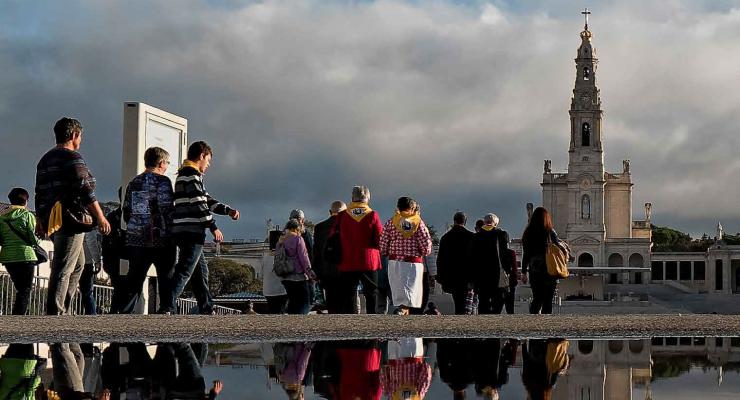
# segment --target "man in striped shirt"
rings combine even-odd
[[[180,169],[175,183],[174,200],[174,211],[172,217],[172,235],[179,251],[179,255],[171,285],[172,297],[171,308],[163,311],[167,313],[174,313],[177,301],[189,279],[193,277],[192,287],[197,300],[200,314],[213,314],[213,304],[208,285],[208,266],[203,253],[203,248],[206,236],[205,229],[210,229],[215,242],[222,242],[223,236],[213,218],[213,214],[228,215],[234,220],[239,220],[239,211],[221,203],[209,195],[205,189],[202,176],[209,167],[212,156],[212,150],[206,142],[198,141],[189,146],[186,160]]]

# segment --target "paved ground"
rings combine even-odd
[[[233,342],[267,340],[307,340],[365,338],[421,337],[552,337],[586,338],[673,336],[740,336],[740,316],[716,315],[653,315],[587,316],[565,315],[431,316],[406,317],[389,315],[325,315],[291,316],[257,315],[226,316],[142,316],[104,315],[60,317],[6,316],[0,317],[0,342],[60,342],[143,341]]]

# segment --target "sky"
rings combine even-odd
[[[389,219],[399,196],[410,195],[420,202],[424,219],[442,231],[456,210],[466,211],[472,219],[493,211],[514,237],[519,237],[526,221],[526,202],[541,203],[542,160],[551,158],[554,172],[566,171],[569,139],[569,109],[575,77],[575,58],[583,25],[582,7],[592,10],[589,23],[599,63],[597,73],[604,113],[603,132],[607,171],[621,172],[623,159],[631,159],[634,219],[643,219],[642,203],[653,202],[653,222],[695,234],[713,233],[719,220],[728,233],[740,232],[740,157],[740,3],[727,1],[668,0],[664,1],[362,1],[270,0],[258,2],[224,1],[104,1],[4,1],[0,3],[0,121],[0,191],[16,186],[33,188],[36,161],[53,143],[53,123],[62,116],[77,117],[86,129],[81,151],[98,181],[98,198],[112,201],[120,184],[123,102],[142,101],[187,118],[189,140],[206,140],[214,149],[214,159],[204,181],[212,196],[241,210],[240,222],[219,222],[226,238],[264,239],[266,218],[282,225],[292,208],[302,208],[313,222],[323,220],[333,199],[349,200],[352,185],[367,184],[372,192],[371,206]]]

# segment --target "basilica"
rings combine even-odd
[[[650,278],[649,264],[651,247],[651,203],[645,204],[645,220],[633,220],[632,195],[633,186],[629,160],[624,160],[622,170],[617,172],[606,172],[604,164],[603,126],[603,112],[597,80],[598,61],[592,42],[593,35],[586,22],[584,29],[580,34],[581,42],[575,61],[576,76],[570,108],[570,123],[569,160],[566,172],[552,172],[551,160],[545,160],[542,181],[542,205],[551,212],[555,228],[559,235],[570,244],[575,260],[573,271],[591,274],[603,273],[608,275],[611,283],[647,283]]]

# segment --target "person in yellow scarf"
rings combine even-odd
[[[393,303],[396,308],[395,313],[401,315],[408,315],[410,308],[422,308],[423,292],[424,258],[432,252],[432,240],[428,229],[418,212],[416,201],[409,197],[400,197],[397,203],[397,213],[385,224],[380,240],[380,253],[388,257],[388,276]]]

